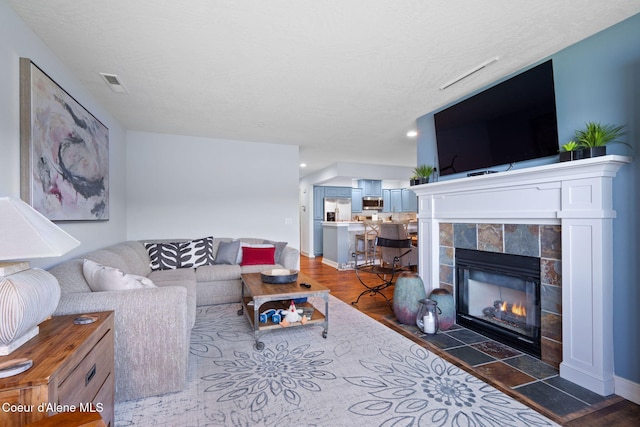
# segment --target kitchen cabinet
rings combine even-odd
[[[406,189],[402,189],[401,197],[402,201],[402,212],[417,212],[417,197],[414,191],[404,188]]]
[[[361,213],[363,210],[362,198],[363,196],[363,190],[360,188],[352,188],[351,190],[352,206],[351,204],[352,213]]]
[[[324,205],[325,187],[319,186],[314,186],[313,191],[314,194],[313,199],[313,208],[314,220],[323,220],[324,212]]]
[[[331,197],[352,198],[351,187],[334,187],[328,186],[324,188],[324,197]]]
[[[324,186],[313,186],[313,217],[314,221],[313,234],[313,252],[314,256],[319,256],[323,255],[323,231],[322,222],[326,220],[324,217],[324,198],[345,198],[352,199],[352,187]],[[358,197],[357,201],[360,205],[360,211],[362,211],[362,197]]]
[[[383,193],[383,213],[387,213],[402,212],[402,189],[384,189],[382,195]]]
[[[314,225],[313,229],[314,235],[314,256],[319,256],[323,255],[323,221],[319,220],[314,221]]]
[[[390,208],[389,212],[402,212],[402,189],[391,189],[390,192]]]
[[[383,189],[383,200],[384,204],[383,213],[408,212],[417,212],[417,197],[413,191],[408,189]]]
[[[385,188],[382,192],[383,204],[383,208],[382,213],[386,213],[390,212],[391,201],[390,194],[390,190]]]
[[[359,180],[358,185],[363,191],[363,197],[383,197],[382,184],[382,180]]]
[[[97,410],[107,426],[113,426],[114,408],[114,315],[111,311],[90,314],[98,319],[94,323],[79,325],[73,322],[79,315],[54,316],[39,325],[40,333],[8,356],[0,356],[0,361],[24,358],[33,360],[33,366],[28,370],[20,374],[0,379],[0,401],[26,408],[35,408],[27,411],[0,410],[0,425],[7,427],[21,426],[42,420],[60,410],[55,408],[75,406],[81,411]]]

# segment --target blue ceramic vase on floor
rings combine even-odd
[[[408,325],[415,325],[417,315],[420,305],[419,300],[426,298],[426,293],[423,281],[417,273],[411,273],[407,272],[401,274],[396,281],[394,286],[393,305],[394,314],[400,323]]]
[[[430,293],[429,299],[437,302],[437,305],[441,312],[438,313],[439,319],[439,330],[446,330],[455,324],[455,319],[456,317],[454,299],[452,294],[447,290],[443,288],[436,288]]]

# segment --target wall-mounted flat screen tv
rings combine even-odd
[[[491,171],[491,167],[556,155],[559,148],[558,142],[555,97],[552,62],[550,60],[541,64],[441,111],[434,115],[438,156],[438,168],[440,176],[471,171]]]

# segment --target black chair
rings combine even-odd
[[[375,240],[373,257],[374,263],[363,262],[359,263],[356,255],[354,253],[355,263],[355,274],[362,285],[366,288],[351,305],[356,305],[363,295],[381,295],[391,307],[391,300],[381,291],[393,285],[399,274],[406,271],[413,271],[417,263],[417,248],[411,244],[411,239],[407,237],[404,228],[398,224],[383,224],[379,235]],[[386,235],[399,238],[382,237]],[[402,227],[401,232],[397,227]]]

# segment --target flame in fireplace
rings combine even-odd
[[[511,305],[511,313],[518,316],[526,316],[526,310],[525,306],[519,303]],[[505,301],[501,304],[500,309],[500,311],[505,312],[509,311],[508,310],[508,305],[506,301]]]
[[[512,313],[521,316],[526,316],[526,309],[524,305],[520,304],[517,304],[511,307],[513,308],[511,309]]]

